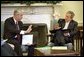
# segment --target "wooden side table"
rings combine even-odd
[[[51,56],[79,56],[79,52],[77,52],[70,50],[51,50]]]
[[[34,56],[79,56],[79,52],[77,52],[70,50],[58,50],[46,49],[35,49],[34,55],[35,54]]]

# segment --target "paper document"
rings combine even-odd
[[[29,45],[33,44],[33,35],[23,35],[22,38],[22,45]]]
[[[53,45],[52,50],[67,50],[67,46],[54,46]]]

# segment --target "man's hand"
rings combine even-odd
[[[13,49],[14,51],[15,46],[12,44],[8,43]]]
[[[60,29],[61,28],[58,23],[56,24],[52,27],[56,30]]]
[[[30,33],[32,30],[32,26],[31,24],[25,32],[26,33]]]
[[[64,33],[64,36],[70,36],[70,34],[68,33]]]
[[[57,30],[61,28],[62,27],[56,26],[55,25],[54,29]]]

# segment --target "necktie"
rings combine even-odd
[[[18,22],[16,22],[16,26],[17,30],[21,30],[19,28]],[[20,34],[17,34],[17,37],[16,37],[19,42],[20,40]]]
[[[19,27],[18,22],[16,22],[16,27],[19,31],[20,30]]]

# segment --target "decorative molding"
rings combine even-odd
[[[52,4],[56,4],[62,2],[60,1],[1,1],[1,4],[8,4],[8,3],[12,4],[17,3],[29,5],[36,3],[43,3]]]
[[[61,3],[53,4],[41,3],[35,3],[30,5],[31,6],[54,6],[52,5],[58,6],[62,6],[64,4]],[[1,7],[8,7],[17,6],[15,7],[19,6],[17,7],[22,6],[29,6],[29,5],[17,3],[13,3],[15,4],[1,4]]]

